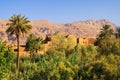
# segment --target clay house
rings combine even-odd
[[[87,45],[94,44],[95,38],[93,37],[85,37],[81,38],[77,38],[77,43],[83,45]]]

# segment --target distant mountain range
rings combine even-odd
[[[67,35],[74,35],[76,37],[96,37],[99,33],[101,29],[103,26],[103,25],[107,24],[111,26],[111,28],[115,30],[117,26],[111,22],[107,20],[103,19],[104,20],[100,20],[96,21],[92,20],[80,21],[74,22],[63,24],[59,24],[53,23],[47,20],[45,20],[31,21],[30,24],[32,25],[32,29],[29,34],[31,34],[31,33],[36,35],[38,37],[42,37],[43,39],[47,36],[50,36],[55,34],[56,33],[61,33]],[[0,38],[7,41],[8,42],[16,43],[16,37],[14,36],[7,35],[5,31],[9,27],[5,25],[10,21],[6,20],[0,20]],[[24,44],[26,40],[28,35],[26,36],[21,36],[21,38],[22,38],[20,43],[23,44]]]

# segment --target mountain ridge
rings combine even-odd
[[[58,24],[60,23],[52,23],[51,21],[47,20],[34,20],[29,23],[31,24],[33,28],[32,29],[28,35],[26,36],[22,36],[20,37],[25,39],[22,39],[20,43],[23,44],[25,43],[27,38],[29,34],[34,34],[35,35],[38,37],[42,37],[43,39],[47,36],[50,36],[55,34],[56,33],[61,33],[65,35],[74,35],[76,37],[96,37],[99,33],[103,26],[106,25],[106,24],[111,26],[111,28],[115,30],[117,27],[116,25],[109,21],[104,19],[100,20],[96,20],[98,21],[91,20],[81,21],[75,21],[75,22],[60,24],[62,23]],[[8,42],[16,43],[16,38],[15,36],[11,36],[7,34],[6,34],[5,30],[9,27],[5,25],[10,21],[6,20],[0,20],[0,37],[4,40]]]

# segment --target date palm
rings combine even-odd
[[[17,62],[16,63],[18,72],[19,74],[19,69],[20,55],[20,37],[23,33],[23,35],[28,33],[28,31],[33,27],[28,23],[31,21],[27,20],[29,19],[24,16],[20,15],[14,15],[10,17],[12,18],[9,19],[9,23],[7,25],[10,27],[6,30],[6,34],[7,33],[10,35],[15,35],[17,39],[17,50],[18,48],[17,52],[18,50],[17,57]]]
[[[108,25],[104,25],[100,32],[100,33],[96,39],[95,43],[94,44],[98,46],[99,46],[100,42],[105,39],[107,39],[112,36],[110,35],[113,35],[113,29],[109,28],[112,26]]]

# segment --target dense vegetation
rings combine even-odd
[[[21,57],[20,62],[20,71],[19,76],[17,76],[16,69],[16,63],[15,65],[16,56],[9,50],[5,50],[4,53],[0,52],[3,56],[0,55],[1,56],[0,59],[1,61],[4,60],[4,62],[0,63],[0,68],[2,72],[1,73],[0,78],[4,80],[4,79],[9,80],[99,80],[97,79],[106,80],[118,80],[120,77],[120,56],[111,53],[106,56],[107,55],[102,55],[97,48],[92,45],[86,46],[77,45],[67,57],[65,52],[58,51],[54,49],[50,49],[43,55],[37,54],[33,56],[35,57],[23,56]]]
[[[20,59],[20,65],[19,72],[18,74],[16,64],[17,56],[12,50],[12,46],[6,46],[6,43],[1,40],[0,41],[0,80],[119,80],[120,78],[120,37],[119,35],[120,33],[119,28],[114,35],[114,33],[112,29],[111,30],[109,25],[105,25],[98,36],[95,42],[96,46],[92,45],[82,46],[84,45],[76,44],[76,43],[73,36],[65,36],[61,34],[57,34],[52,37],[51,40],[50,48],[43,54],[39,54],[38,50],[43,49],[41,46],[43,43],[42,39],[38,38],[37,39],[34,35],[30,35],[27,41],[26,46],[26,50],[31,52],[29,53],[35,55],[28,56],[21,56]]]

